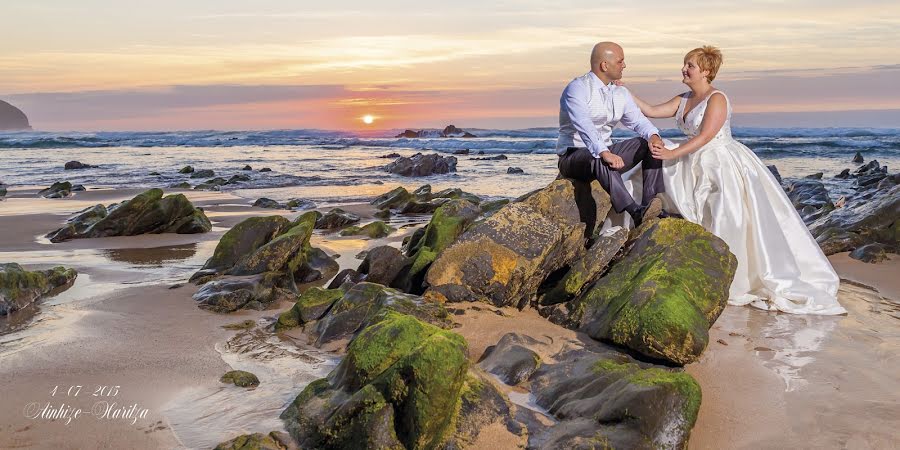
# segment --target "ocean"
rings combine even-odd
[[[557,176],[555,149],[556,127],[512,130],[468,129],[477,138],[395,138],[399,130],[386,131],[382,136],[360,135],[349,132],[310,130],[127,132],[0,132],[0,181],[11,186],[45,187],[59,180],[92,187],[167,187],[186,180],[195,186],[202,181],[177,172],[185,165],[211,170],[225,178],[239,173],[249,175],[252,180],[221,188],[248,199],[267,197],[279,200],[302,197],[324,204],[338,204],[366,200],[400,184],[411,189],[429,182],[436,190],[455,186],[488,198],[514,197],[547,184]],[[894,172],[900,165],[900,129],[826,128],[790,129],[768,128],[735,128],[734,137],[752,149],[767,164],[776,165],[784,177],[799,177],[822,171],[826,180],[844,169],[857,166],[850,161],[857,151],[868,161],[874,158]],[[468,148],[470,155],[458,155],[457,173],[420,178],[407,178],[386,173],[381,167],[393,160],[382,156],[392,153],[409,156],[417,152],[435,152],[448,155]],[[98,168],[63,171],[64,163],[75,159]],[[662,137],[675,139],[683,136],[678,130],[663,130]],[[616,129],[614,140],[626,139],[634,134]],[[489,161],[474,158],[502,154],[507,160]],[[507,174],[509,166],[524,169],[525,175]],[[250,164],[252,171],[240,170]],[[258,171],[268,167],[272,172]]]

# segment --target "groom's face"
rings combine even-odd
[[[623,50],[620,48],[616,48],[607,55],[607,59],[605,62],[607,76],[612,80],[620,80],[623,76],[623,72],[626,67]]]

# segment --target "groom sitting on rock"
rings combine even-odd
[[[601,42],[594,46],[590,60],[591,71],[576,78],[567,85],[560,98],[559,128],[557,152],[560,156],[558,166],[563,177],[584,181],[597,179],[611,197],[612,206],[617,213],[628,212],[637,227],[644,220],[659,216],[662,205],[656,194],[664,191],[662,172],[662,161],[653,158],[648,144],[663,145],[658,130],[642,113],[628,90],[623,86],[616,86],[614,82],[621,79],[625,65],[623,48],[614,42]],[[639,163],[642,167],[643,189],[641,204],[637,203],[627,190],[621,175]],[[642,136],[613,144],[611,138],[612,130],[619,122]]]

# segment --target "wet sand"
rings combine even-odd
[[[91,205],[131,198],[137,191],[88,191],[66,200],[16,199],[18,192],[0,206],[0,260],[24,262],[32,269],[61,263],[79,269],[79,278],[71,289],[36,306],[31,323],[21,331],[0,336],[0,376],[4,381],[4,406],[0,408],[0,448],[174,448],[224,440],[241,433],[270,430],[245,429],[236,421],[223,430],[217,421],[203,428],[204,437],[188,436],[184,418],[173,412],[186,401],[197,402],[197,393],[219,393],[224,389],[217,378],[231,367],[247,363],[222,350],[247,336],[221,326],[249,319],[264,327],[280,310],[248,311],[223,316],[198,309],[190,297],[197,287],[188,284],[171,290],[204,262],[225,230],[249,215],[288,214],[284,211],[249,208],[247,200],[219,193],[186,193],[197,205],[205,207],[216,228],[203,235],[159,235],[85,240],[49,245],[38,236],[57,227],[72,212]],[[840,275],[856,283],[844,283],[839,298],[851,314],[840,317],[795,316],[729,306],[711,330],[711,345],[699,362],[686,368],[701,384],[704,396],[698,421],[689,448],[889,448],[900,439],[900,393],[896,374],[900,372],[900,316],[898,312],[900,260],[870,266],[837,254],[832,259]],[[465,313],[453,316],[469,345],[473,363],[506,332],[520,332],[546,343],[537,351],[549,361],[561,348],[586,344],[577,333],[554,326],[533,312],[475,304],[450,305]],[[96,386],[119,385],[118,404],[148,409],[147,416],[134,421],[83,416],[69,423],[27,418],[24,409],[31,403],[78,406],[88,410],[102,397],[93,397]],[[366,240],[315,237],[314,245],[339,254],[342,268],[358,266],[357,252],[374,245]],[[483,434],[474,448],[515,448],[515,443],[496,426]],[[71,385],[83,386],[78,396],[62,395]],[[402,232],[380,242],[400,242]],[[372,212],[363,205],[352,208],[366,215]],[[280,399],[268,399],[273,412]],[[857,283],[879,289],[880,294]],[[259,341],[245,346],[259,348]]]

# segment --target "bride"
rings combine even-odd
[[[782,311],[787,313],[832,315],[847,313],[836,300],[839,278],[771,172],[750,149],[732,138],[730,124],[732,109],[727,96],[711,85],[722,62],[721,52],[715,47],[706,46],[687,52],[682,69],[683,81],[691,90],[658,105],[651,105],[634,96],[644,115],[654,118],[676,117],[676,125],[688,138],[679,145],[655,146],[650,149],[654,157],[663,161],[666,206],[690,221],[699,224],[725,241],[738,261],[736,274],[730,289],[729,304],[738,305],[750,304],[761,309]]]

